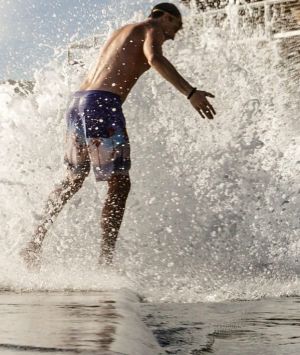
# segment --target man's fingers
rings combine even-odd
[[[212,116],[216,114],[216,113],[212,105],[206,100],[205,104],[203,106],[202,104],[202,109],[206,115],[207,112],[208,113]]]
[[[208,119],[213,119],[214,118],[213,115],[210,111],[205,111],[205,114]]]
[[[208,104],[207,104],[210,109],[213,113],[214,114],[216,114],[216,112],[211,104],[208,102]]]
[[[202,118],[205,119],[205,117],[200,108],[198,108],[198,111]]]
[[[208,92],[204,92],[205,96],[207,96],[212,98],[216,97],[214,95]]]
[[[206,98],[202,96],[201,100],[199,100],[198,105],[194,105],[194,106],[197,110],[201,116],[203,118],[207,117],[210,120],[214,118],[214,115],[216,115],[216,112],[212,105],[210,104]],[[203,91],[202,94],[202,95],[213,98],[215,97],[214,95],[208,92]]]
[[[211,112],[209,107],[207,106],[203,109],[204,108],[199,108],[199,110],[203,110],[202,111],[208,119],[213,119],[213,113]]]

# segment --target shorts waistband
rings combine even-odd
[[[113,93],[109,91],[101,90],[84,90],[82,91],[78,91],[74,92],[73,96],[76,97],[91,96],[96,95],[94,96],[102,97],[107,98],[105,97],[111,98],[117,100],[121,102],[121,97],[117,94]]]

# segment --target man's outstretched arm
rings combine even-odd
[[[147,32],[144,44],[144,53],[147,59],[149,64],[164,78],[168,81],[178,90],[183,94],[187,96],[192,92],[193,88],[178,72],[174,66],[170,62],[163,54],[162,51],[163,35],[160,30],[154,28],[150,28]],[[190,99],[190,101],[193,106],[200,114],[204,119],[204,114],[207,118],[212,119],[215,113],[213,108],[206,98],[206,96],[215,97],[211,94],[203,91],[196,90],[193,94]]]

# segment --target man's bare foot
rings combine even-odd
[[[33,242],[29,242],[26,247],[21,250],[19,254],[26,266],[28,270],[33,271],[39,271],[41,266],[41,245]]]

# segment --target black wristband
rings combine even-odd
[[[187,97],[189,100],[191,98],[193,94],[197,91],[197,89],[195,86]]]

